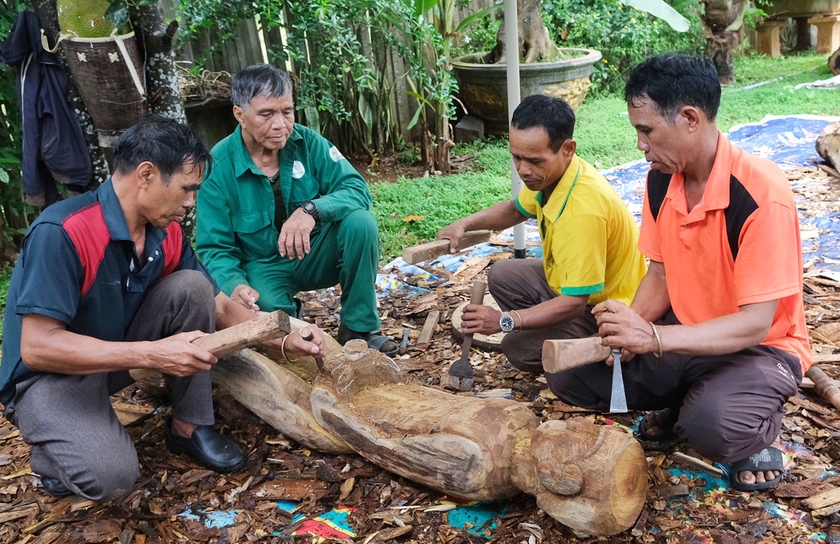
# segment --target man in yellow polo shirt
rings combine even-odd
[[[490,291],[502,311],[483,305],[468,305],[463,313],[463,333],[493,334],[502,331],[509,332],[501,344],[509,362],[521,370],[542,372],[541,351],[545,339],[583,338],[598,333],[598,325],[590,310],[592,306],[608,299],[631,301],[646,270],[644,258],[638,250],[638,230],[630,213],[616,192],[596,169],[576,155],[576,143],[573,137],[575,114],[564,100],[540,95],[525,98],[514,112],[510,130],[510,150],[516,168],[525,186],[515,200],[501,202],[457,221],[438,232],[438,239],[450,239],[453,252],[465,231],[480,229],[503,230],[530,218],[537,219],[543,244],[543,259],[514,259],[495,262],[489,271],[488,282]],[[547,375],[550,388],[553,376]]]

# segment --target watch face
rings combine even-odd
[[[509,332],[513,330],[514,326],[514,321],[511,316],[507,314],[503,314],[502,318],[500,320],[500,325],[503,332]]]

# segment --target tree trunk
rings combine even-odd
[[[132,24],[139,34],[145,50],[147,99],[152,112],[186,123],[186,116],[175,64],[175,55],[172,49],[172,41],[179,24],[174,20],[167,24],[162,15],[159,6],[156,4],[133,7],[130,12]]]
[[[707,55],[713,62],[718,72],[720,82],[724,84],[733,83],[735,79],[734,72],[734,53],[743,41],[743,17],[748,6],[747,0],[704,0],[705,10],[701,18],[704,25],[707,42]]]
[[[557,56],[560,52],[551,40],[543,21],[540,7],[539,0],[517,0],[519,59],[526,64]],[[497,63],[502,64],[506,62],[505,33],[505,26],[504,21],[498,31],[496,47],[484,58],[484,63]]]
[[[840,171],[840,120],[826,126],[817,139],[816,144],[816,149],[819,155],[837,171]]]
[[[63,51],[60,47],[57,54],[68,77],[68,101],[80,124],[89,152],[93,168],[93,183],[91,189],[104,182],[110,175],[110,169],[104,151],[100,146],[96,129],[86,107],[81,99],[75,83],[68,69]],[[55,43],[60,32],[58,24],[55,0],[30,0],[30,6],[39,16],[43,29],[49,40],[51,45]]]
[[[437,128],[436,133],[437,135],[434,144],[434,166],[436,173],[449,174],[451,170],[450,157],[450,151],[454,144],[451,137],[451,133],[450,120],[439,113],[436,117]]]

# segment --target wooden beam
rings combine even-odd
[[[442,255],[449,253],[450,249],[450,240],[444,239],[414,246],[404,249],[402,255],[403,260],[410,264],[415,264],[422,262],[433,260]],[[459,242],[458,251],[471,246],[488,241],[490,237],[491,231],[487,230],[467,231]]]
[[[193,343],[197,346],[210,352],[219,357],[244,349],[289,333],[291,329],[289,316],[280,310],[271,313],[261,314],[253,319],[208,335],[195,340]]]
[[[840,411],[840,388],[820,369],[816,365],[812,365],[805,375],[814,382],[814,389],[821,398],[835,407]]]
[[[425,321],[423,327],[416,343],[415,342],[415,347],[420,350],[424,350],[428,347],[435,328],[439,320],[440,311],[434,310],[429,312]]]

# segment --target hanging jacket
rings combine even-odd
[[[91,161],[81,128],[66,99],[67,77],[56,55],[45,50],[41,41],[41,24],[36,12],[22,11],[17,17],[9,35],[0,48],[0,62],[18,68],[17,87],[22,119],[23,133],[22,186],[28,202],[48,205],[58,200],[59,194],[55,182],[61,182],[78,192],[83,191],[91,181],[92,171]]]

